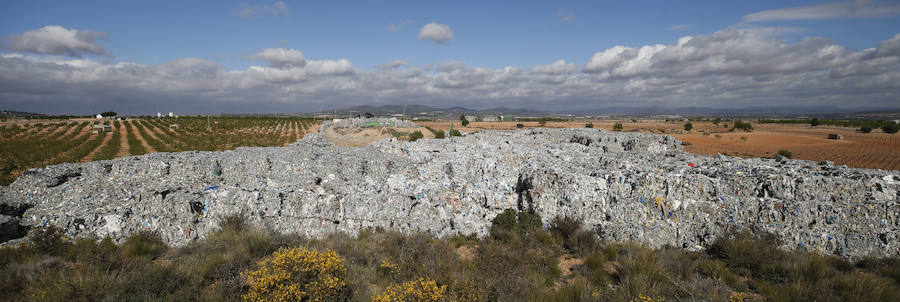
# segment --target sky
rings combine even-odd
[[[0,1],[0,109],[57,114],[87,114],[110,110],[131,115],[173,111],[184,114],[207,113],[307,112],[356,105],[418,104],[442,107],[460,106],[479,109],[501,107],[556,111],[601,111],[610,108],[801,108],[832,108],[837,111],[900,110],[900,1],[533,1],[401,1]]]

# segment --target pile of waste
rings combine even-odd
[[[409,120],[402,120],[394,118],[351,118],[349,119],[345,119],[332,123],[329,121],[322,127],[329,125],[334,125],[334,127],[354,127],[358,128],[379,127],[406,128],[415,128],[419,126]]]
[[[181,246],[216,230],[221,219],[230,215],[243,215],[251,225],[279,232],[321,237],[334,232],[353,232],[378,227],[403,231],[423,231],[442,237],[457,234],[487,235],[492,219],[506,209],[538,212],[546,222],[559,215],[579,219],[602,239],[615,242],[632,241],[655,247],[670,245],[692,250],[702,249],[731,229],[779,234],[785,248],[798,248],[850,258],[899,255],[900,175],[897,171],[859,169],[785,158],[768,159],[694,155],[682,152],[680,142],[669,136],[584,129],[535,129],[514,131],[485,131],[461,137],[401,142],[388,138],[367,147],[336,147],[316,132],[287,147],[242,148],[220,152],[155,153],[104,161],[60,165],[28,170],[8,188],[0,188],[4,236],[14,227],[58,226],[70,236],[111,237],[117,241],[143,229],[156,232],[170,245]],[[3,240],[25,240],[11,234]]]

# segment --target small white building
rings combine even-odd
[[[104,117],[100,114],[97,114],[96,117],[96,119],[101,119]]]
[[[173,112],[169,112],[168,115],[168,117],[175,117],[174,113]]]
[[[157,114],[157,118],[161,118],[162,116],[162,115],[159,111]]]

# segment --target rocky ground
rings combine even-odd
[[[333,232],[355,232],[364,228],[381,227],[404,231],[423,230],[442,237],[457,233],[486,235],[492,218],[507,208],[538,212],[546,221],[560,215],[580,219],[606,241],[637,241],[653,247],[668,245],[700,250],[729,229],[746,229],[775,233],[783,238],[785,248],[799,248],[851,258],[900,255],[899,232],[900,172],[839,167],[831,164],[785,159],[745,159],[723,156],[702,156],[683,153],[679,142],[668,136],[583,129],[534,129],[514,131],[486,131],[461,137],[404,142],[381,140],[368,147],[337,147],[316,132],[287,147],[243,148],[221,152],[156,153],[105,161],[61,165],[29,170],[9,187],[0,187],[2,240],[15,244],[28,226],[54,225],[64,229],[68,235],[122,238],[141,230],[157,231],[168,244],[183,245],[215,230],[221,217],[238,214],[247,217],[251,224],[281,232],[320,237]]]

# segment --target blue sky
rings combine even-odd
[[[189,62],[215,69],[217,91],[233,89],[230,94],[210,96],[210,91],[190,91],[167,94],[95,79],[87,84],[121,88],[121,95],[136,94],[162,102],[185,101],[196,105],[187,110],[204,111],[209,105],[226,103],[240,109],[264,102],[272,110],[311,110],[328,106],[379,103],[441,103],[459,99],[461,105],[480,107],[499,103],[514,107],[518,104],[539,109],[555,108],[562,104],[577,109],[612,107],[638,103],[642,106],[693,106],[746,107],[759,101],[737,100],[730,94],[686,93],[662,100],[663,93],[647,93],[650,83],[677,76],[649,70],[634,77],[616,77],[615,67],[588,68],[593,56],[620,45],[636,49],[654,45],[676,45],[681,37],[713,36],[717,33],[738,32],[757,41],[777,41],[781,46],[794,45],[806,38],[820,39],[843,49],[843,62],[832,61],[831,69],[811,70],[805,67],[788,72],[764,68],[749,72],[756,76],[809,76],[801,80],[816,82],[815,75],[847,67],[852,57],[892,39],[900,32],[900,12],[897,1],[587,1],[581,2],[521,1],[513,5],[504,1],[441,2],[427,1],[33,1],[0,2],[0,35],[7,60],[58,61],[87,60],[106,66],[132,62],[148,69],[184,66],[186,57],[202,60]],[[293,75],[237,89],[234,82],[247,83],[248,79],[231,79],[228,71],[245,71],[271,62],[254,55],[267,48],[301,51],[306,62],[348,60],[353,70],[312,73],[295,66]],[[559,61],[575,65],[571,75],[552,73],[558,78],[540,82],[562,91],[549,96],[538,91],[519,91],[521,83],[502,85],[507,82],[533,79],[511,77],[474,95],[454,92],[451,88],[473,88],[457,81],[466,71],[496,79],[486,72],[511,75],[510,66],[523,72]],[[812,97],[797,91],[778,91],[764,97],[775,104],[794,99],[801,106],[840,106],[840,99],[864,97],[866,108],[897,107],[897,86],[871,87],[847,87],[850,83],[830,83],[829,89],[846,89]],[[0,78],[0,107],[27,109],[55,108],[52,103],[84,102],[116,107],[116,95],[94,95],[86,88],[71,94],[61,91],[50,96],[11,90],[14,81],[26,81],[27,72],[0,65],[0,70],[18,74],[18,78]],[[77,50],[63,54],[37,49],[35,45],[67,45],[55,40],[13,45],[16,38],[49,25],[69,30],[102,33],[89,42],[104,52]],[[396,74],[375,74],[379,65],[395,60],[405,60],[404,70],[413,72],[419,67],[428,78],[403,82],[399,88],[372,82],[378,76],[404,77]],[[453,36],[443,41],[419,38],[424,25],[431,23],[446,26]],[[464,63],[465,68],[444,68],[451,85],[426,85],[443,79],[435,67],[448,62]],[[712,79],[696,76],[697,83],[682,83],[678,93]],[[729,69],[729,73],[715,74],[711,76],[747,76],[747,72]],[[254,89],[281,89],[283,94],[255,93]],[[329,88],[311,92],[312,81]],[[52,86],[53,82],[30,83],[36,86]],[[897,63],[883,58],[876,65]],[[694,88],[704,92],[724,87]],[[640,94],[628,89],[641,84]],[[140,110],[145,107],[131,103],[129,108]],[[822,43],[808,46],[822,51]],[[726,59],[734,54],[716,52]],[[572,87],[583,89],[570,94]],[[890,72],[878,75],[894,77]]]

